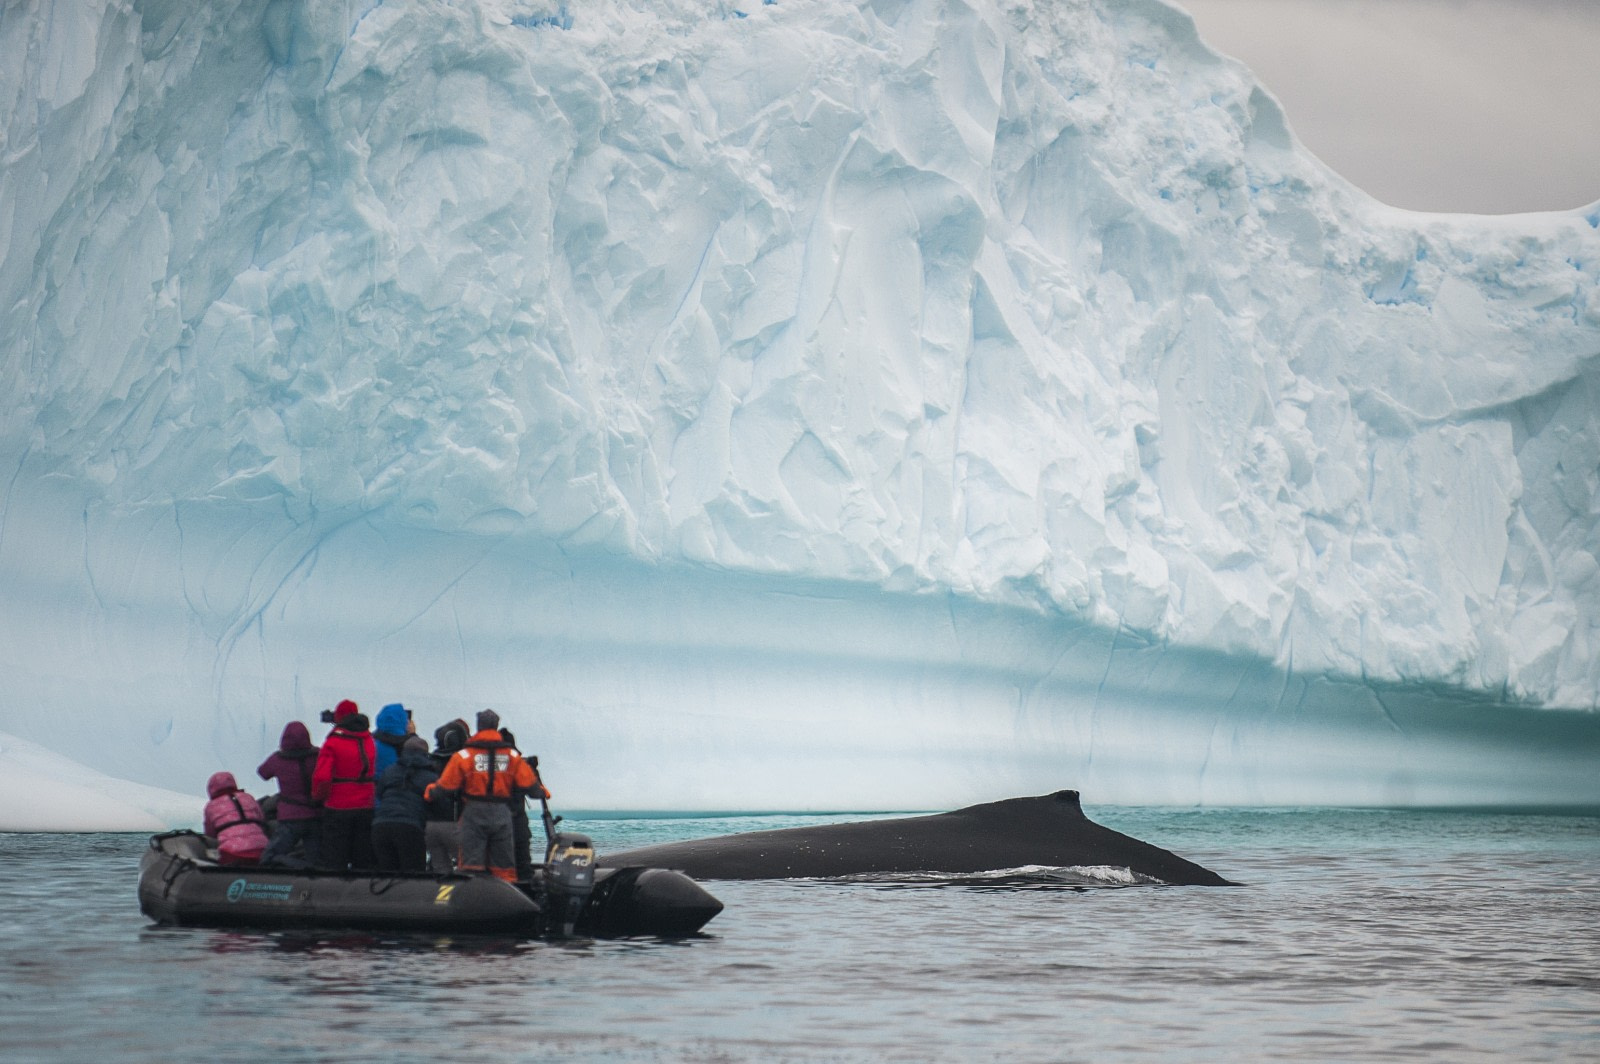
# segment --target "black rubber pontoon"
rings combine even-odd
[[[349,873],[217,864],[204,836],[186,830],[153,836],[142,860],[138,892],[141,911],[159,923],[187,926],[277,928],[326,928],[435,933],[539,935],[569,933],[600,937],[678,936],[696,933],[724,906],[686,875],[664,869],[632,867],[599,869],[573,921],[563,908],[564,898],[545,888],[542,879],[524,887],[489,876],[400,873]]]

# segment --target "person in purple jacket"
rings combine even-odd
[[[320,749],[312,744],[307,726],[297,721],[291,721],[283,729],[279,749],[259,766],[258,773],[263,780],[278,779],[279,795],[276,811],[277,826],[270,843],[260,859],[262,864],[283,863],[297,845],[303,845],[305,864],[316,865],[321,811],[311,796],[311,782]]]

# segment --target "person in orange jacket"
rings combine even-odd
[[[488,871],[500,879],[516,881],[512,804],[523,802],[528,794],[549,796],[536,771],[498,731],[499,719],[494,710],[487,709],[477,714],[477,731],[460,751],[451,755],[438,781],[428,787],[426,797],[430,801],[442,795],[461,799],[459,872]]]

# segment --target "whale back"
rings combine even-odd
[[[1142,876],[1168,884],[1229,885],[1220,875],[1172,853],[1092,822],[1083,812],[1077,790],[1062,790],[1048,795],[1008,799],[937,814],[755,832],[649,846],[607,855],[600,863],[613,866],[644,865],[678,869],[697,879],[817,878],[892,873],[969,873],[1037,866],[1056,868],[1103,866],[1125,867]]]

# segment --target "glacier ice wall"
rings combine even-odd
[[[1118,801],[1600,803],[1600,210],[1493,218],[1409,214],[1378,205],[1306,154],[1249,71],[1202,46],[1187,15],[1153,0],[651,3],[32,2],[0,9],[0,612],[0,729],[133,779],[195,788],[216,765],[248,771],[290,714],[307,720],[337,697],[408,701],[425,723],[494,703],[551,763],[580,765],[562,795],[592,806],[920,808],[1068,783]]]

